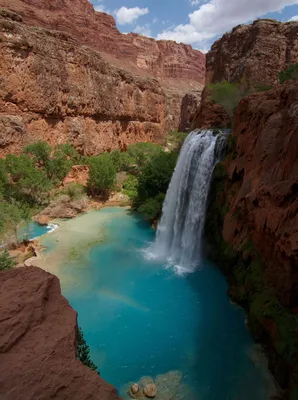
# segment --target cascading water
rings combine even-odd
[[[183,146],[170,184],[167,193],[163,208],[162,217],[158,227],[155,242],[150,250],[151,254],[158,259],[165,259],[181,273],[190,272],[194,270],[198,265],[200,261],[202,235],[204,226],[208,195],[212,177],[213,170],[215,165],[220,158],[226,143],[227,136],[225,132],[221,132],[217,135],[211,130],[197,131],[190,132]]]

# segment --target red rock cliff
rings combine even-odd
[[[102,58],[98,52],[80,44],[65,33],[28,26],[22,22],[21,17],[9,11],[1,11],[0,16],[1,44],[0,51],[0,67],[1,71],[0,92],[0,155],[9,152],[19,152],[26,144],[39,140],[46,140],[53,145],[58,143],[69,142],[86,154],[95,154],[138,141],[160,141],[165,134],[168,123],[169,113],[166,94],[155,78],[133,74],[113,66]]]
[[[227,33],[220,39],[215,42],[206,57],[206,85],[224,80],[231,82],[235,82],[246,81],[251,87],[266,86],[273,86],[279,82],[279,73],[290,65],[294,63],[298,62],[298,22],[290,22],[284,23],[273,20],[257,20],[253,24],[247,25],[240,25],[234,28],[231,32]],[[210,101],[210,94],[207,88],[203,92],[201,107],[200,105],[195,119],[193,123],[193,127],[202,127],[227,125],[230,122],[221,108]]]
[[[1,83],[1,97],[4,104],[0,111],[2,118],[0,122],[2,135],[7,138],[5,142],[0,140],[0,153],[19,151],[23,145],[31,141],[43,139],[48,140],[52,143],[65,141],[67,136],[79,138],[72,142],[86,153],[95,153],[138,141],[157,141],[162,139],[168,131],[177,129],[181,126],[189,127],[195,109],[198,105],[205,78],[205,55],[188,45],[178,44],[172,41],[158,41],[135,34],[123,35],[117,29],[113,17],[103,13],[95,12],[92,5],[86,0],[40,0],[0,0],[0,5],[20,15],[22,20],[9,21],[9,16],[2,13],[2,25],[1,68],[5,72],[5,83]],[[42,116],[54,118],[51,122],[45,120],[34,127],[28,121],[28,112],[37,112]],[[184,98],[189,92],[192,102],[189,109],[193,113],[180,113]],[[81,118],[83,113],[84,121],[64,120],[70,116]],[[49,93],[51,106],[43,107]],[[31,81],[31,91],[27,90],[29,85],[20,82]],[[41,91],[46,94],[38,106]],[[22,48],[21,40],[30,45]],[[97,74],[105,77],[94,79]],[[89,133],[82,139],[82,132]],[[19,46],[20,52],[16,51],[14,46]],[[24,85],[26,91],[21,95]],[[16,99],[15,91],[19,92]],[[8,88],[6,81],[10,81]]]
[[[119,400],[116,390],[100,378],[98,374],[82,364],[76,357],[77,314],[62,295],[58,278],[40,269],[33,267],[28,267],[0,273],[0,312],[1,316],[0,333],[0,351],[1,355],[0,370],[0,399],[13,400],[19,399],[28,400],[68,399],[77,400]]]

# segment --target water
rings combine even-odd
[[[25,228],[21,228],[19,235],[18,235],[20,240],[26,239],[33,240],[42,236],[52,232],[59,227],[57,226],[59,225],[51,223],[47,225],[39,225],[39,224],[35,222],[30,222]]]
[[[150,226],[136,215],[123,208],[106,208],[93,214],[93,218],[104,221],[105,237],[104,243],[94,246],[84,260],[73,263],[66,263],[59,268],[63,293],[78,312],[80,325],[83,329],[86,340],[90,346],[92,359],[98,365],[102,377],[117,387],[123,396],[123,387],[130,382],[137,381],[143,376],[154,376],[176,370],[182,373],[182,382],[187,386],[180,390],[189,392],[171,398],[188,400],[267,400],[273,389],[272,383],[266,369],[260,360],[260,354],[255,351],[255,345],[245,325],[243,310],[231,304],[226,293],[227,285],[224,278],[216,267],[204,259],[200,269],[189,275],[179,276],[165,264],[145,257],[148,246],[154,239],[155,233]],[[167,375],[169,387],[177,374]],[[158,399],[167,400],[171,397],[166,395]]]
[[[171,181],[163,207],[162,217],[157,230],[156,240],[151,249],[151,256],[154,258],[166,259],[169,264],[175,266],[176,270],[181,273],[190,272],[197,268],[200,262],[201,252],[201,242],[205,219],[207,200],[214,167],[219,158],[225,143],[226,134],[214,135],[212,130],[196,131],[189,134],[182,148],[176,168]]]

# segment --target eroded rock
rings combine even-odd
[[[0,397],[6,400],[14,400],[18,399],[27,400],[69,399],[76,400],[115,400],[119,398],[115,389],[100,378],[98,374],[82,364],[76,357],[77,314],[62,295],[58,278],[38,268],[26,267],[0,273],[0,311],[1,315],[0,334],[0,351],[1,355],[0,370]]]

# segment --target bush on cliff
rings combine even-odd
[[[79,326],[77,334],[77,344],[76,342],[77,348],[77,357],[81,362],[92,370],[98,372],[99,374],[97,367],[90,358],[90,349],[85,340],[84,337],[82,329]]]
[[[208,85],[211,90],[211,97],[214,102],[222,106],[232,120],[235,112],[240,100],[245,96],[246,90],[242,85],[235,83],[231,83],[227,81],[224,81]]]
[[[298,63],[294,64],[292,64],[289,68],[281,72],[280,71],[279,78],[281,84],[282,84],[287,81],[292,80],[296,80],[298,77]]]

